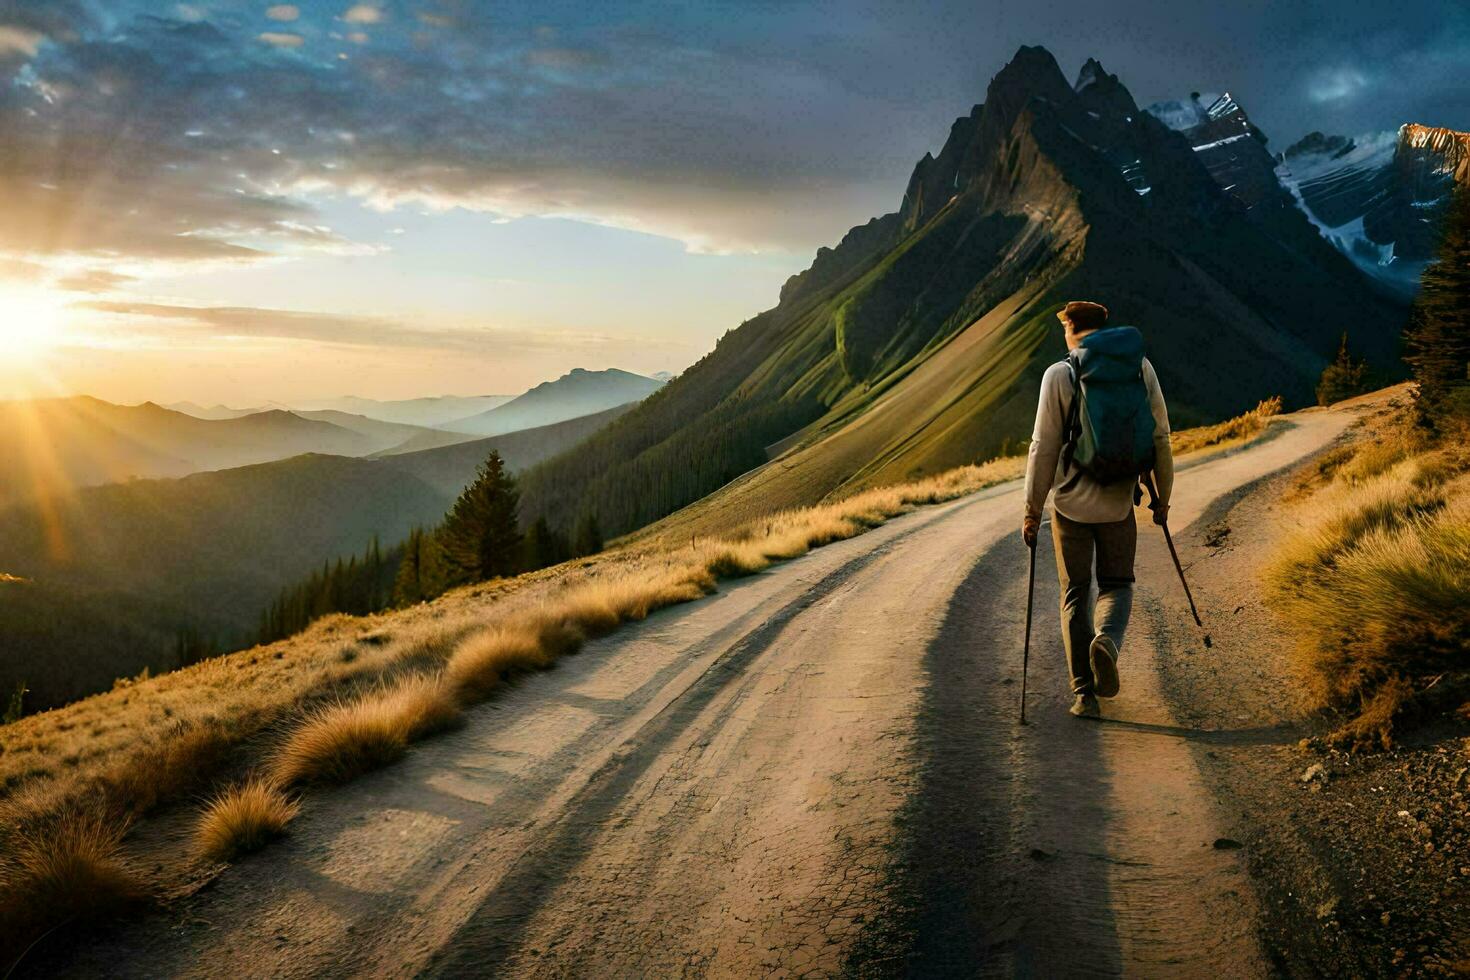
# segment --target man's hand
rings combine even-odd
[[[1040,523],[1038,518],[1027,516],[1023,518],[1022,534],[1023,540],[1028,548],[1034,548],[1037,541]]]
[[[1153,522],[1157,525],[1163,527],[1167,522],[1169,510],[1168,505],[1160,502],[1155,502],[1151,507],[1153,514]]]

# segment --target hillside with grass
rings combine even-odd
[[[1223,419],[1277,394],[1289,408],[1312,403],[1314,385],[1347,330],[1352,346],[1386,376],[1393,376],[1403,307],[1375,293],[1373,285],[1291,205],[1256,210],[1221,188],[1185,138],[1139,108],[1119,79],[1092,62],[1074,88],[1045,49],[1025,47],[990,83],[984,103],[956,121],[941,151],[918,162],[898,210],[856,228],[783,287],[779,304],[726,334],[710,354],[576,453],[535,468],[524,480],[524,515],[564,524],[590,509],[614,535],[646,525],[740,477],[752,491],[786,506],[815,502],[830,494],[930,473],[992,455],[1028,436],[1035,382],[1063,348],[1053,315],[1065,301],[1085,296],[1106,301],[1117,321],[1140,326],[1179,425]]]
[[[376,460],[316,454],[168,480],[141,480],[80,490],[49,504],[0,507],[0,571],[11,578],[0,580],[0,691],[26,684],[29,710],[51,707],[110,686],[118,678],[178,668],[201,655],[239,647],[255,637],[262,612],[281,590],[338,559],[361,555],[375,539],[386,552],[417,527],[435,524],[493,449],[516,472],[578,443],[626,410],[621,408],[536,429]]]

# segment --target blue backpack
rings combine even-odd
[[[1152,470],[1155,460],[1154,440],[1155,424],[1143,375],[1143,338],[1137,329],[1128,325],[1092,331],[1067,356],[1074,394],[1064,429],[1063,461],[1068,466],[1074,465],[1104,485],[1136,479]]]

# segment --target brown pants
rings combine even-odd
[[[1073,692],[1077,694],[1092,693],[1094,683],[1089,658],[1091,643],[1098,633],[1106,633],[1121,652],[1131,611],[1137,531],[1134,514],[1130,512],[1124,520],[1107,523],[1087,523],[1074,521],[1053,510],[1052,532],[1061,593],[1060,608],[1064,642]],[[1098,592],[1095,608],[1091,600],[1094,560],[1096,565]]]

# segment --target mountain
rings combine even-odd
[[[1281,157],[1282,181],[1300,200],[1303,208],[1331,242],[1367,273],[1401,296],[1411,296],[1417,289],[1420,274],[1435,255],[1439,230],[1455,186],[1470,186],[1470,134],[1409,123],[1396,132],[1348,138],[1313,132],[1287,149]]]
[[[379,458],[452,498],[471,481],[478,466],[492,450],[499,452],[512,472],[517,472],[575,446],[633,408],[637,403],[627,403],[604,411],[549,425],[490,437],[474,438],[452,445],[411,452],[384,454]]]
[[[339,411],[387,422],[399,423],[432,428],[440,427],[449,422],[492,409],[511,400],[513,395],[487,395],[483,396],[439,396],[390,401],[384,401],[353,396],[318,400],[304,400],[293,404],[294,408],[310,411]]]
[[[298,410],[293,413],[304,418],[328,423],[359,434],[369,441],[369,453],[374,453],[394,447],[416,438],[449,435],[439,430],[417,425],[385,421],[365,416],[334,410],[320,410],[308,411]]]
[[[577,368],[553,381],[543,383],[504,404],[485,412],[444,424],[443,429],[488,436],[542,426],[602,411],[642,399],[663,386],[661,381],[617,369],[594,371]]]
[[[268,410],[264,407],[244,408],[232,408],[219,403],[208,408],[189,401],[165,404],[165,408],[201,419],[210,420],[219,420],[236,418]]]
[[[1065,350],[1054,315],[1067,299],[1096,298],[1143,331],[1178,425],[1232,415],[1275,393],[1305,405],[1344,328],[1377,369],[1392,374],[1404,307],[1381,297],[1362,273],[1322,238],[1284,189],[1249,197],[1226,191],[1210,173],[1213,158],[1188,136],[1139,108],[1123,83],[1093,59],[1070,84],[1050,54],[1040,47],[1023,47],[988,85],[985,101],[955,121],[940,151],[919,159],[896,211],[856,227],[784,285],[777,304],[726,334],[706,357],[576,450],[530,470],[523,479],[523,518],[545,515],[556,525],[592,510],[608,533],[625,534],[724,487],[700,507],[733,519],[985,458],[1027,438],[1040,373]],[[1216,139],[1258,140],[1235,116]]]
[[[75,487],[141,478],[179,476],[194,472],[240,466],[312,452],[354,456],[371,452],[375,444],[362,434],[331,424],[276,410],[217,420],[200,419],[150,403],[125,407],[86,396],[0,402],[0,456],[9,464],[0,469],[0,504],[29,496],[62,494]]]
[[[0,629],[0,691],[23,681],[31,688],[30,706],[52,706],[108,687],[116,677],[175,667],[174,646],[181,631],[193,631],[230,649],[252,638],[261,611],[282,587],[300,579],[327,560],[360,553],[375,536],[386,550],[416,525],[436,524],[491,450],[498,450],[514,473],[573,446],[632,406],[626,406],[554,425],[423,452],[369,460],[317,454],[173,479],[142,480],[89,488],[46,503],[0,506]]]
[[[1276,176],[1276,161],[1267,148],[1267,138],[1250,120],[1236,100],[1228,92],[1217,96],[1192,93],[1188,100],[1153,104],[1145,110],[1168,126],[1184,135],[1199,160],[1223,191],[1237,200],[1247,209],[1291,206],[1293,201]]]

